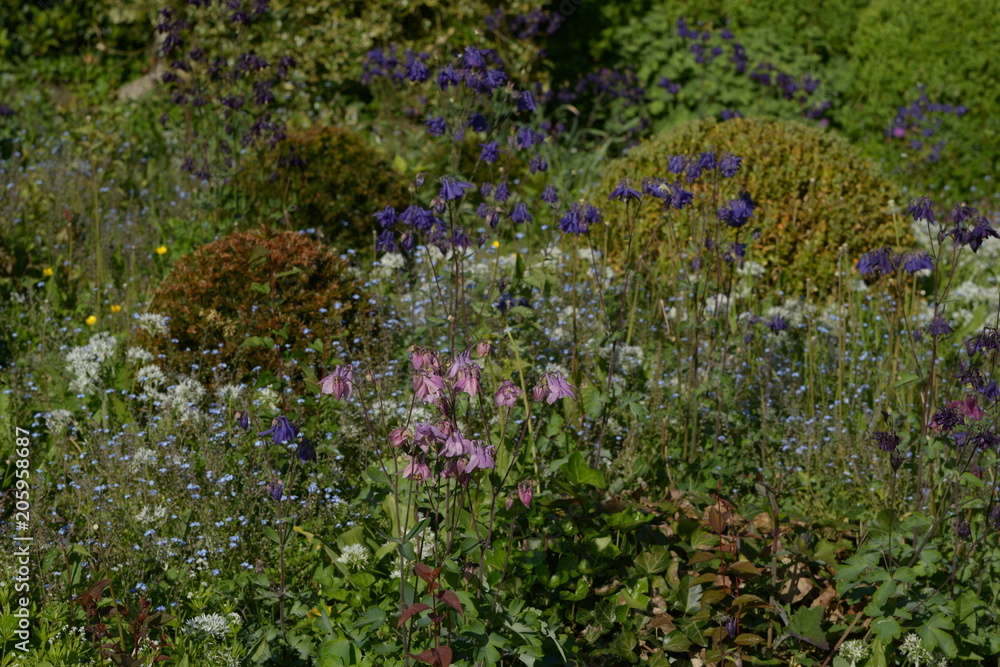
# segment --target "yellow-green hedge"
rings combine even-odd
[[[667,172],[667,157],[677,154],[693,155],[714,150],[720,158],[727,151],[744,158],[738,174],[726,184],[728,198],[734,197],[740,188],[748,190],[758,207],[747,228],[761,228],[760,240],[752,241],[748,257],[764,265],[766,280],[790,293],[823,293],[835,285],[837,255],[842,244],[853,261],[864,251],[886,244],[908,244],[910,240],[901,222],[898,237],[889,208],[889,200],[901,201],[898,189],[836,133],[802,123],[755,118],[718,122],[711,119],[679,125],[631,149],[628,155],[607,165],[600,190],[605,198],[623,178],[630,177],[635,187],[646,177],[663,177],[672,183],[677,177]],[[671,255],[665,251],[668,236],[662,230],[658,239],[649,236],[659,221],[657,201],[647,198],[637,221],[638,237],[654,244],[654,259]],[[606,206],[610,251],[620,253],[625,208],[616,204]],[[708,206],[710,179],[704,176],[696,184],[681,184],[696,193],[695,211],[700,202]],[[686,214],[674,217],[683,240]]]

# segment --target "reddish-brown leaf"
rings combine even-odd
[[[422,563],[416,563],[414,566],[415,571],[419,577],[429,584],[435,582],[440,574],[441,568],[439,567],[432,570],[430,567]]]
[[[417,603],[408,607],[403,611],[397,624],[397,628],[401,627],[407,620],[416,614],[431,608],[429,605],[422,603]]]
[[[453,657],[451,647],[443,646],[438,648],[429,648],[419,654],[410,654],[413,659],[432,665],[432,667],[450,667]]]
[[[437,597],[460,613],[464,618],[464,612],[460,601],[455,592],[446,590],[442,590],[437,593]]]

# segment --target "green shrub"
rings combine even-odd
[[[950,183],[955,197],[962,197],[968,186],[985,176],[995,174],[1000,162],[995,146],[1000,138],[1000,118],[997,114],[998,96],[996,82],[1000,76],[1000,61],[997,57],[996,39],[1000,31],[1000,15],[995,0],[971,0],[962,4],[943,0],[927,0],[917,3],[903,3],[898,0],[875,0],[861,13],[851,53],[853,105],[844,109],[842,123],[854,138],[878,137],[868,145],[894,162],[907,147],[881,141],[882,133],[896,115],[897,107],[914,100],[918,83],[926,86],[926,93],[933,102],[967,106],[969,113],[960,119],[949,119],[952,131],[942,137],[949,141],[929,176],[939,186]]]
[[[306,162],[303,167],[278,168],[278,155],[272,154],[259,170],[251,166],[244,176],[250,204],[250,212],[284,209],[288,223],[295,229],[317,228],[327,240],[343,247],[373,248],[374,213],[391,204],[400,211],[407,205],[408,195],[404,180],[360,135],[339,127],[315,127],[304,131],[291,132],[281,148],[286,155],[289,150]]]
[[[896,189],[838,135],[802,123],[761,119],[739,119],[719,123],[713,120],[697,121],[681,125],[635,147],[626,157],[608,164],[600,191],[606,196],[622,178],[631,177],[637,184],[642,178],[657,176],[673,181],[675,177],[667,172],[667,156],[678,154],[693,155],[703,151],[730,152],[745,159],[734,180],[753,197],[758,206],[749,227],[760,227],[761,237],[750,245],[750,257],[764,266],[770,283],[801,294],[809,283],[811,291],[827,290],[836,282],[836,261],[842,245],[851,259],[857,259],[861,252],[886,244],[908,243],[908,237],[897,238],[889,208],[889,199],[900,197]],[[659,220],[659,208],[651,203],[640,209],[637,231],[639,238],[647,238]],[[624,224],[624,207],[606,206],[613,250]],[[706,184],[699,182],[691,186],[697,197],[710,197]]]
[[[347,264],[333,249],[299,232],[283,232],[268,238],[256,232],[240,232],[202,246],[178,261],[151,299],[149,310],[169,317],[169,342],[161,336],[147,342],[154,351],[165,353],[167,366],[182,372],[190,372],[192,363],[199,365],[199,378],[211,384],[213,367],[223,363],[232,379],[254,381],[253,368],[279,373],[279,357],[273,345],[281,345],[283,358],[306,354],[306,347],[327,351],[334,340],[345,335],[358,318],[358,304],[364,304],[361,281],[353,277]],[[284,363],[280,371],[297,380],[310,376],[308,369]],[[317,364],[324,363],[319,354],[312,356]]]

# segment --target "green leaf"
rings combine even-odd
[[[373,630],[384,624],[387,618],[385,612],[380,608],[376,606],[372,606],[362,613],[359,619],[352,625],[352,629],[356,629],[370,625],[373,625]]]
[[[900,375],[899,379],[893,386],[894,388],[898,388],[914,382],[920,379],[920,376],[911,372]]]
[[[662,572],[669,566],[673,559],[673,557],[665,547],[659,545],[654,547],[649,551],[644,552],[635,558],[635,570],[642,576],[648,576]]]
[[[824,650],[829,650],[829,645],[820,625],[824,609],[823,607],[813,607],[811,608],[800,608],[790,617],[787,632],[793,636]]]
[[[984,482],[980,479],[971,473],[967,472],[962,474],[959,484],[965,487],[980,488],[984,486]]]
[[[356,572],[358,573],[353,573],[347,576],[347,579],[353,583],[358,589],[363,591],[369,589],[376,581],[376,577],[370,573],[366,572]]]
[[[887,644],[898,638],[901,634],[901,629],[897,621],[891,617],[884,617],[874,620],[871,627],[881,642]]]
[[[591,417],[597,419],[601,414],[604,406],[609,400],[606,394],[596,387],[592,385],[587,385],[582,390],[582,401],[585,412]]]
[[[663,650],[671,652],[687,652],[691,645],[691,641],[679,630],[674,630],[669,633],[663,645]]]
[[[255,347],[274,348],[274,340],[269,337],[251,336],[246,338],[241,342],[240,347],[252,348]]]
[[[260,293],[266,295],[270,294],[271,290],[270,285],[252,282],[250,288],[252,290]]]
[[[951,635],[954,628],[953,622],[942,614],[937,613],[916,629],[917,633],[931,649],[939,647],[949,659],[956,659],[958,649]]]
[[[582,452],[576,451],[569,458],[569,459],[562,469],[568,481],[574,485],[590,485],[599,488],[605,488],[605,481],[602,473],[589,467],[584,458]]]
[[[281,540],[279,536],[276,531],[272,528],[267,526],[262,529],[266,537],[271,540],[275,543],[279,545],[281,544]]]

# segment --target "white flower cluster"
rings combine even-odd
[[[188,633],[208,635],[217,638],[225,637],[231,629],[236,629],[242,624],[242,620],[237,614],[233,613],[226,616],[219,614],[202,614],[190,619],[186,623]]]
[[[183,378],[178,382],[168,388],[164,400],[166,407],[172,411],[184,422],[190,422],[201,416],[198,405],[205,398],[206,390],[199,382],[191,378]]]
[[[136,373],[135,377],[144,392],[154,397],[160,397],[160,393],[159,389],[169,380],[160,367],[154,364],[150,364],[140,368]]]
[[[70,382],[71,390],[84,394],[90,394],[100,389],[98,384],[101,372],[105,363],[112,355],[117,345],[117,341],[110,333],[102,332],[93,336],[87,344],[83,346],[74,347],[66,356],[67,369],[72,378]]]
[[[134,315],[136,321],[136,326],[146,331],[151,334],[166,334],[168,331],[168,326],[169,318],[165,316],[153,313],[143,313]]]
[[[381,279],[387,279],[396,275],[405,265],[405,259],[403,255],[398,253],[386,253],[380,259],[379,264],[374,271],[375,276]]]
[[[224,404],[237,403],[242,397],[245,385],[227,384],[220,385],[216,390],[216,395],[219,403]]]
[[[911,632],[906,635],[900,647],[900,652],[913,662],[916,667],[923,665],[939,667],[947,667],[948,663],[947,659],[943,658],[935,663],[932,653],[923,647],[922,643],[919,636]]]
[[[619,371],[626,374],[642,369],[644,362],[644,350],[639,346],[631,345],[623,343],[617,346],[615,353],[616,364]],[[611,352],[611,344],[601,348],[599,351],[600,356],[605,359],[609,359]]]
[[[166,517],[167,511],[165,507],[161,506],[157,506],[154,508],[147,506],[143,506],[142,510],[136,515],[137,522],[148,524],[157,523]]]
[[[126,359],[130,362],[138,364],[147,364],[152,361],[154,358],[153,354],[143,348],[136,346],[130,346],[126,353]]]
[[[257,391],[257,395],[254,401],[254,405],[270,410],[276,410],[280,401],[280,395],[274,390],[269,387],[260,387]]]
[[[74,417],[71,411],[63,409],[57,409],[45,414],[46,421],[46,425],[50,433],[60,433],[73,422]]]
[[[129,467],[130,472],[136,473],[148,466],[156,464],[158,459],[156,452],[146,447],[140,447],[131,457]]]
[[[338,561],[347,565],[358,568],[362,568],[367,564],[369,557],[369,553],[367,548],[360,544],[351,544],[344,547]]]
[[[849,661],[853,667],[857,662],[866,658],[870,651],[870,646],[862,640],[848,640],[841,645],[838,651],[839,655],[845,660]]]

